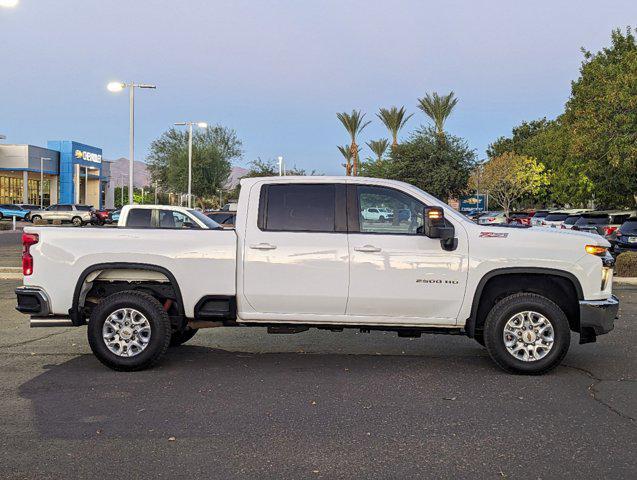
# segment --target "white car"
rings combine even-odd
[[[507,224],[507,218],[504,212],[486,212],[479,216],[477,222],[479,225],[500,224]]]
[[[580,343],[595,342],[596,336],[612,331],[619,301],[612,294],[613,258],[608,252],[610,244],[603,237],[563,230],[505,228],[477,225],[438,199],[415,187],[398,181],[359,177],[281,177],[242,179],[235,229],[175,228],[159,224],[144,228],[83,229],[26,227],[22,236],[24,285],[16,290],[18,310],[31,315],[31,326],[86,326],[90,349],[104,365],[117,370],[139,370],[152,366],[164,355],[169,344],[178,345],[190,339],[201,328],[263,326],[271,333],[296,333],[315,327],[330,329],[384,330],[415,338],[425,333],[465,334],[484,345],[494,362],[509,373],[542,374],[559,364],[569,349],[571,332],[578,332]],[[360,206],[373,199],[410,212],[411,222],[384,223],[361,221]],[[129,216],[137,207],[129,207]]]
[[[567,210],[551,211],[547,216],[542,219],[540,226],[544,227],[553,228],[560,228],[565,220],[569,217],[574,215],[578,215],[590,211],[585,209],[569,209]]]
[[[364,220],[385,222],[386,221],[393,219],[393,213],[390,209],[382,207],[371,207],[362,210],[361,214]]]
[[[126,205],[121,210],[118,221],[118,227],[143,228],[182,229],[218,229],[222,228],[219,224],[200,211],[195,209],[176,206],[164,205]]]

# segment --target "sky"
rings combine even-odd
[[[243,143],[243,158],[235,164],[243,166],[258,158],[269,160],[283,154],[287,165],[328,174],[343,174],[338,146],[350,140],[335,113],[360,108],[373,123],[365,129],[358,143],[389,136],[375,114],[380,107],[405,106],[413,115],[401,137],[429,121],[417,107],[417,99],[429,92],[455,92],[460,101],[446,125],[450,133],[464,138],[481,159],[488,144],[522,121],[560,114],[582,61],[581,46],[595,52],[609,43],[611,29],[637,24],[637,1],[466,1],[230,0],[21,0],[15,9],[0,8],[0,133],[8,137],[2,142],[44,145],[51,139],[66,139],[101,147],[105,158],[128,156],[128,95],[106,91],[106,83],[115,80],[157,84],[157,89],[136,91],[136,159],[145,160],[151,142],[178,121],[200,120],[234,129]]]

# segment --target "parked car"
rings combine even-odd
[[[224,228],[234,228],[236,216],[236,212],[230,211],[218,211],[216,212],[212,212],[206,213],[206,215]]]
[[[572,229],[575,224],[579,219],[581,216],[581,214],[573,214],[575,215],[570,215],[564,220],[560,226],[561,229],[565,229],[569,230]]]
[[[364,220],[373,221],[385,222],[393,219],[393,212],[387,208],[381,207],[370,207],[362,210],[361,215]]]
[[[200,211],[190,208],[166,205],[130,205],[122,208],[118,221],[118,227],[150,228],[171,229],[221,229],[221,226]]]
[[[547,216],[542,219],[541,224],[542,227],[560,228],[562,223],[566,220],[570,214],[569,212],[556,211],[554,212],[550,212]]]
[[[114,210],[109,213],[109,218],[110,222],[108,223],[116,223],[118,222],[121,210],[122,209],[116,209],[118,210]]]
[[[102,225],[107,224],[112,222],[110,215],[111,209],[96,209],[94,212],[94,216],[92,222],[98,225]]]
[[[600,212],[583,213],[572,227],[572,230],[604,235],[604,228],[609,225],[610,218],[608,214]]]
[[[508,218],[508,223],[515,223],[523,225],[531,225],[531,220],[533,213],[527,212],[510,212]]]
[[[477,221],[477,218],[485,212],[482,210],[477,209],[473,209],[465,212],[463,212],[466,217],[473,221]]]
[[[533,226],[541,226],[541,223],[544,218],[549,214],[549,210],[537,210],[533,215],[531,218],[530,223]]]
[[[11,219],[15,217],[20,220],[24,220],[27,215],[29,214],[29,210],[24,209],[18,205],[12,204],[0,204],[0,220],[6,218]]]
[[[94,210],[92,206],[71,204],[55,204],[43,210],[36,210],[29,213],[29,221],[36,222],[40,220],[49,221],[60,221],[64,223],[71,223],[75,226],[81,226],[92,222],[94,216],[93,212]]]
[[[38,205],[32,204],[14,204],[19,207],[20,207],[24,210],[32,211],[41,209],[42,208]]]
[[[237,229],[166,229],[152,222],[150,228],[81,229],[26,227],[23,236],[23,286],[16,290],[18,310],[31,315],[31,326],[87,326],[89,347],[104,365],[117,370],[139,370],[152,366],[166,353],[169,344],[178,345],[193,337],[199,328],[212,327],[265,326],[270,333],[297,333],[316,326],[334,331],[346,328],[385,330],[416,338],[424,333],[463,333],[485,345],[494,362],[508,372],[539,375],[559,365],[570,347],[572,330],[578,333],[580,343],[594,342],[597,336],[612,331],[620,302],[612,294],[612,258],[608,252],[609,243],[602,237],[564,231],[557,233],[535,228],[499,228],[475,224],[443,202],[413,186],[391,180],[356,177],[281,177],[241,179]],[[357,206],[348,216],[348,208],[369,197],[386,199],[398,209],[409,208],[415,221],[398,225],[361,222]],[[125,206],[119,222],[134,212],[157,207]],[[198,212],[186,211],[194,220],[213,221]],[[338,201],[348,195],[352,203]],[[176,355],[174,361],[187,360]]]
[[[612,244],[611,238],[614,239],[613,235],[623,223],[632,217],[637,217],[637,210],[614,210],[606,212],[609,216],[609,224],[603,228],[603,234]]]
[[[504,224],[508,223],[507,218],[504,212],[498,211],[485,212],[485,213],[478,217],[477,223],[480,225],[499,224]]]
[[[614,238],[612,241],[612,250],[613,254],[618,255],[621,253],[629,251],[637,252],[637,216],[633,217],[629,217],[614,233]]]

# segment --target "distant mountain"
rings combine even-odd
[[[111,162],[111,177],[115,186],[120,186],[122,182],[122,173],[124,176],[124,184],[128,185],[129,159],[122,157],[115,160],[109,160]],[[146,163],[139,161],[135,161],[134,166],[134,183],[135,187],[143,187],[151,185],[151,177],[147,167]],[[241,167],[232,167],[232,169],[225,188],[232,189],[238,184],[240,178],[249,171]]]

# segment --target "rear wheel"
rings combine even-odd
[[[122,371],[135,371],[148,368],[155,364],[167,350],[171,337],[171,326],[170,321],[160,302],[146,293],[130,290],[113,294],[101,301],[93,310],[90,316],[87,332],[89,344],[93,352],[100,362],[112,369]]]
[[[380,216],[379,219],[380,222],[383,223],[385,222],[385,218],[384,216]]]
[[[540,295],[529,293],[518,293],[507,297],[496,304],[489,313],[486,320],[483,333],[485,345],[491,357],[499,367],[511,373],[536,375],[545,373],[556,367],[562,360],[568,351],[570,340],[570,326],[565,314],[554,302]]]
[[[186,342],[195,336],[199,329],[194,329],[187,327],[182,330],[173,331],[170,342],[170,347],[178,346]]]
[[[35,215],[31,217],[32,224],[33,222],[34,224],[40,221],[41,221],[42,217],[38,215]]]

